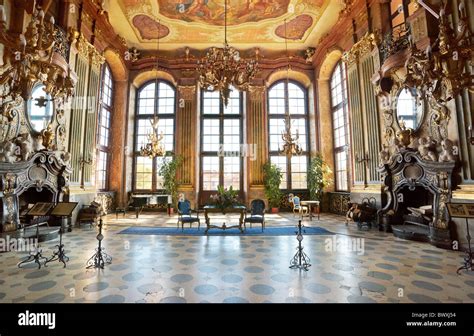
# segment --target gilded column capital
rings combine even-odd
[[[261,100],[263,95],[265,94],[266,88],[265,86],[249,86],[249,89],[248,89],[250,100]]]
[[[196,86],[178,86],[178,90],[180,99],[189,100],[194,100],[196,95]]]

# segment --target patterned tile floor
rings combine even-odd
[[[38,270],[33,263],[20,270],[15,264],[27,254],[16,252],[0,253],[0,302],[26,303],[37,302],[135,302],[139,303],[212,302],[238,303],[243,302],[338,302],[342,303],[365,302],[393,303],[474,302],[474,271],[457,276],[456,271],[462,260],[462,253],[438,249],[428,244],[401,240],[392,235],[375,231],[360,231],[352,224],[345,226],[343,217],[323,214],[320,221],[305,221],[305,225],[320,226],[338,234],[333,236],[306,236],[303,242],[306,252],[311,258],[312,266],[308,272],[288,269],[289,263],[296,251],[297,242],[294,236],[267,237],[223,236],[199,237],[122,235],[117,232],[134,225],[176,225],[176,217],[169,218],[163,214],[142,214],[138,220],[131,212],[125,217],[112,215],[105,218],[104,243],[106,250],[113,258],[113,263],[101,271],[85,269],[85,263],[96,247],[96,229],[85,225],[63,236],[67,254],[71,259],[65,270],[59,262]],[[290,214],[268,214],[267,225],[295,225],[296,219]],[[57,241],[42,243],[43,255],[50,256]],[[353,251],[344,249],[352,241]]]

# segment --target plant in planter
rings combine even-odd
[[[320,153],[318,153],[315,157],[311,159],[308,174],[308,187],[310,195],[310,199],[317,201],[322,202],[324,189],[328,186],[334,182],[331,177],[332,171],[328,165],[324,161]]]
[[[172,197],[172,203],[175,208],[177,207],[178,193],[178,185],[176,181],[176,176],[177,170],[182,163],[182,157],[176,156],[171,158],[169,157],[164,157],[159,169],[159,174],[163,179],[162,186],[166,193]]]
[[[268,198],[269,206],[272,210],[272,212],[278,212],[278,208],[282,200],[283,194],[280,190],[280,186],[283,174],[280,168],[274,164],[267,162],[264,166],[264,178],[265,196]]]
[[[239,204],[238,195],[239,193],[236,189],[235,191],[231,185],[228,189],[223,187],[219,185],[218,188],[218,193],[214,195],[211,196],[211,199],[216,206],[222,210],[224,210],[233,206]]]

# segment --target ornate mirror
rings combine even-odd
[[[48,124],[52,121],[54,109],[54,104],[53,100],[49,94],[44,91],[45,86],[42,84],[36,84],[33,88],[29,99],[27,105],[27,113],[30,125],[33,131],[37,132],[41,132],[42,130],[47,128]]]
[[[423,121],[424,113],[424,104],[423,100],[419,98],[417,94],[416,89],[410,88],[404,88],[399,91],[396,101],[396,112],[397,120],[399,124],[400,128],[412,129],[416,131],[421,125]]]

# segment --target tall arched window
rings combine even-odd
[[[348,166],[349,162],[348,158],[350,139],[349,140],[348,121],[348,98],[346,80],[346,71],[343,63],[339,61],[331,77],[331,103],[333,120],[334,138],[335,171],[336,179],[336,191],[349,191],[348,175],[349,171]]]
[[[162,158],[152,158],[140,156],[140,148],[148,142],[147,136],[152,130],[151,120],[156,116],[159,118],[158,129],[158,133],[163,133],[164,137],[164,143],[167,154],[173,154],[175,146],[175,116],[176,106],[175,89],[167,82],[159,80],[147,83],[138,90],[135,123],[135,145],[134,190],[155,191],[163,189],[161,176],[158,174]]]
[[[309,157],[308,126],[308,116],[307,91],[296,82],[289,81],[280,81],[273,85],[268,92],[269,128],[269,153],[271,162],[280,167],[283,173],[283,179],[280,188],[284,190],[307,190],[307,176]],[[291,117],[292,124],[291,126],[293,134],[299,133],[299,142],[304,152],[299,156],[293,156],[290,163],[287,157],[279,152],[283,145],[282,133],[285,129],[285,117],[287,110]]]
[[[219,92],[202,92],[201,101],[202,110],[201,115],[201,169],[202,173],[201,190],[205,192],[217,190],[217,186],[221,185],[227,188],[232,186],[234,190],[242,190],[243,185],[242,170],[243,161],[241,156],[242,130],[242,94],[237,90],[233,88],[230,97],[227,109],[220,98]]]
[[[97,145],[98,149],[96,171],[96,181],[97,189],[102,190],[108,190],[108,176],[110,156],[110,137],[111,117],[113,109],[113,78],[109,67],[106,63],[103,68],[101,92],[101,97],[98,124]]]

